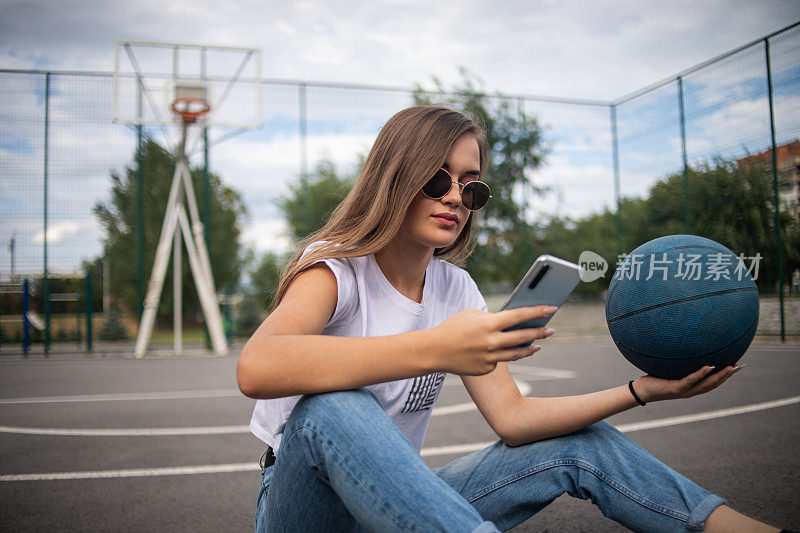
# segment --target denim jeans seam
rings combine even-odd
[[[540,464],[534,467],[524,470],[490,485],[466,498],[471,503],[498,489],[515,482],[523,478],[544,470],[561,466],[576,466],[594,475],[603,482],[638,504],[675,519],[688,523],[689,515],[659,505],[641,496],[635,492],[616,482],[604,473],[589,463],[578,459],[560,459]]]
[[[300,426],[287,437],[284,437],[283,442],[285,442],[299,432],[303,430],[307,430],[319,438],[321,443],[326,446],[335,454],[339,457],[341,463],[348,472],[372,497],[375,502],[385,511],[387,515],[391,516],[395,523],[398,527],[414,529],[413,525],[409,524],[404,521],[373,494],[372,490],[358,477],[348,463],[343,454],[339,452],[333,444],[329,442],[318,432],[312,427],[304,426]]]

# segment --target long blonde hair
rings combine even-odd
[[[488,149],[484,131],[475,121],[463,113],[446,107],[436,106],[416,106],[397,112],[381,129],[350,192],[334,211],[324,227],[306,238],[300,244],[300,250],[284,268],[272,308],[278,306],[290,284],[298,274],[320,259],[366,256],[384,249],[399,231],[407,210],[413,199],[430,177],[445,164],[447,156],[458,139],[466,133],[472,133],[477,138],[480,154],[480,172],[482,177],[486,169]],[[434,255],[458,263],[464,260],[471,252],[474,245],[470,240],[474,216],[471,212],[462,231],[450,246],[435,249]],[[300,259],[302,251],[311,243],[318,241],[325,241]]]

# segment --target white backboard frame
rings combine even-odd
[[[209,113],[197,121],[201,126],[230,128],[243,130],[256,129],[262,127],[261,76],[261,53],[259,49],[183,43],[117,40],[115,50],[113,117],[114,123],[134,125],[172,126],[181,124],[180,117],[175,116],[170,107],[175,98],[176,88],[182,86],[203,88],[210,107]]]

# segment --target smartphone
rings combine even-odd
[[[501,310],[542,305],[548,305],[560,307],[580,281],[580,266],[565,260],[549,255],[541,255],[535,261],[508,299],[502,306]],[[503,331],[519,329],[544,327],[553,315],[530,320],[508,328]]]

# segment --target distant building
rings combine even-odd
[[[800,140],[796,140],[790,143],[777,147],[776,157],[778,173],[779,204],[782,210],[792,213],[796,218],[800,218]],[[739,168],[747,169],[756,163],[771,169],[772,159],[772,149],[737,160]]]

